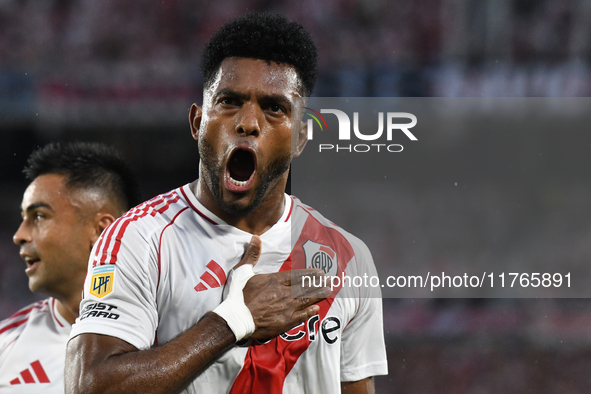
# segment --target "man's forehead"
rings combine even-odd
[[[51,201],[67,195],[67,190],[65,184],[64,176],[57,174],[44,174],[35,178],[28,186],[24,193],[23,197],[22,208],[26,209],[27,205],[43,201],[46,205]]]
[[[24,193],[21,205],[21,214],[23,218],[27,215],[31,215],[36,212],[51,212],[52,216],[61,220],[85,220],[95,215],[104,204],[106,198],[101,189],[87,188],[68,187],[66,183],[65,178],[61,181],[54,177],[49,179],[45,178],[39,180],[39,177],[32,182]]]
[[[232,57],[224,59],[219,68],[212,83],[206,91],[207,95],[212,96],[222,89],[259,91],[266,94],[272,92],[286,95],[290,97],[294,96],[301,97],[301,82],[298,74],[294,67],[289,64],[257,59]]]
[[[86,210],[91,210],[96,208],[97,203],[103,202],[104,197],[100,190],[92,188],[73,188],[68,186],[66,176],[61,174],[43,174],[34,179],[28,186],[23,195],[21,209],[24,213],[28,210],[39,208],[47,208],[56,211],[84,208]]]

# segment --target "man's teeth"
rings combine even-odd
[[[231,183],[237,186],[244,186],[248,183],[248,179],[247,181],[238,181],[230,177],[230,179]]]

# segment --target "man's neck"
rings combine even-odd
[[[81,299],[81,293],[77,296],[73,296],[68,299],[64,299],[63,297],[56,298],[56,307],[59,314],[71,324],[74,324],[76,319],[79,315],[79,307]]]
[[[281,189],[281,184],[277,187],[269,191],[261,203],[253,210],[243,214],[231,214],[221,209],[216,203],[210,191],[204,183],[197,180],[190,184],[191,190],[201,204],[211,212],[229,224],[243,231],[256,235],[260,235],[264,233],[274,225],[283,215],[285,208],[285,200],[283,192],[285,185]]]

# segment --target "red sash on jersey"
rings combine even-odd
[[[308,334],[308,325],[304,324],[287,332],[289,334],[303,330],[307,333],[301,340],[289,341],[276,337],[263,344],[253,341],[246,354],[243,367],[236,379],[229,394],[238,394],[281,393],[286,378],[300,356],[304,353],[311,343]],[[325,227],[314,218],[309,216],[289,258],[283,264],[280,271],[291,270],[293,258],[293,269],[305,268],[305,258],[303,244],[308,240],[312,240],[318,243],[329,246],[337,252],[339,267],[339,274],[345,270],[347,264],[354,256],[354,252],[345,237],[336,229]],[[320,307],[318,326],[329,310],[336,294],[340,291],[340,287],[334,289],[330,297],[318,303]],[[318,329],[315,335],[318,339]]]

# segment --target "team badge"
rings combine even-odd
[[[113,291],[113,286],[115,266],[101,266],[97,267],[93,270],[93,274],[91,278],[90,287],[89,293],[97,298],[101,298]]]
[[[306,268],[315,268],[322,269],[326,275],[336,276],[338,272],[338,261],[336,252],[331,248],[325,245],[320,244],[310,240],[307,240],[303,245],[306,261]]]

